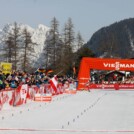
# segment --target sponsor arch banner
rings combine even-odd
[[[105,58],[107,59],[99,58],[92,58],[84,57],[81,61],[78,77],[78,82],[79,80],[78,86],[78,90],[85,89],[86,82],[87,83],[90,79],[90,71],[91,69],[104,70],[113,70],[128,71],[134,71],[134,60],[132,59],[111,59]]]

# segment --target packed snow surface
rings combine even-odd
[[[0,134],[58,134],[126,134],[130,133],[134,134],[134,91],[132,90],[91,90],[91,92],[85,91],[80,91],[75,94],[64,94],[58,95],[53,97],[52,102],[40,102],[28,101],[27,104],[17,107],[10,108],[4,109],[0,112]]]

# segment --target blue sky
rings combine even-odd
[[[103,27],[119,21],[125,19],[134,17],[134,0],[0,0],[0,28],[2,29],[5,24],[8,23],[12,23],[14,22],[27,24],[34,28],[35,28],[39,25],[37,24],[43,24],[49,27],[50,26],[50,22],[54,16],[56,17],[60,24],[60,31],[62,30],[64,25],[67,21],[69,17],[71,17],[74,25],[75,27],[75,32],[76,34],[79,30],[80,31],[86,43],[89,40],[94,32]]]

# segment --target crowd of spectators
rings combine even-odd
[[[134,76],[133,75],[125,78],[124,79],[124,80],[120,82],[123,84],[134,84]]]
[[[129,76],[122,75],[112,74],[114,75],[110,75],[106,77],[107,76],[103,75],[104,76],[96,79],[94,78],[90,79],[93,80],[91,82],[95,84],[116,84],[114,83],[123,84],[134,84],[134,75],[127,75]]]
[[[0,90],[7,88],[16,88],[21,84],[28,84],[29,86],[34,85],[38,86],[39,88],[41,84],[48,84],[50,79],[51,79],[52,76],[46,75],[45,73],[39,72],[35,72],[31,74],[23,71],[15,71],[10,74],[3,74],[0,70]],[[62,76],[59,77],[57,77],[58,82],[64,84],[66,82],[71,83],[75,80],[70,77]]]

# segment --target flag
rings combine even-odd
[[[41,73],[39,72],[44,73],[46,72],[46,70],[42,68],[38,68],[35,72],[38,72]]]
[[[46,73],[47,76],[48,74],[53,72],[54,71],[50,69],[50,71],[49,69]]]
[[[58,86],[57,76],[54,76],[54,77],[50,79],[50,84],[55,93],[57,93],[57,84]]]

